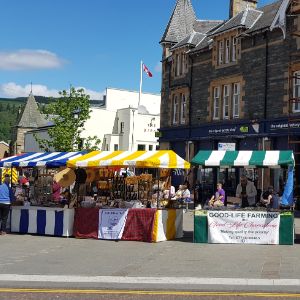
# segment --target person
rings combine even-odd
[[[23,176],[22,175],[19,181],[21,185],[25,188],[25,187],[29,187],[29,178],[28,180],[29,175],[26,171]]]
[[[181,199],[185,202],[191,202],[191,195],[190,191],[187,186],[188,185],[183,185],[182,188]]]
[[[260,201],[258,204],[258,206],[271,207],[273,203],[275,195],[274,192],[274,190],[272,186],[269,186],[267,191],[262,194]]]
[[[257,190],[256,189],[253,182],[249,181],[246,176],[244,176],[244,175],[240,177],[240,182],[237,187],[236,192],[236,197],[240,198],[241,202],[241,207],[243,208],[251,206],[254,206],[256,201]]]
[[[0,220],[1,222],[0,235],[5,235],[6,233],[6,229],[7,221],[11,203],[15,200],[14,194],[13,191],[10,186],[10,176],[6,173],[3,184],[0,185]]]
[[[225,192],[223,188],[222,187],[222,183],[218,183],[217,186],[217,190],[215,194],[215,195],[212,196],[209,202],[209,206],[212,207],[219,207],[224,206],[225,196]]]
[[[61,187],[59,183],[57,183],[54,179],[52,186],[52,197],[54,202],[58,202],[60,201],[61,191]]]

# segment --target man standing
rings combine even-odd
[[[4,183],[0,185],[0,220],[1,224],[0,231],[0,235],[5,235],[6,233],[6,228],[8,216],[10,208],[11,202],[14,201],[14,197],[13,192],[10,186],[9,187],[10,181],[10,175],[6,174],[4,179]]]
[[[248,181],[247,177],[243,175],[240,179],[240,182],[237,187],[236,192],[236,197],[240,198],[241,200],[241,207],[243,208],[251,206],[255,206],[257,191],[255,187],[253,182],[249,181]]]

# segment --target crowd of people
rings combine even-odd
[[[269,186],[266,191],[262,192],[258,198],[258,192],[253,182],[247,179],[244,175],[240,177],[240,183],[237,185],[235,197],[239,199],[238,207],[242,208],[251,207],[259,207],[274,208],[278,208],[279,203],[278,202],[278,193],[275,192],[273,186]],[[225,205],[226,194],[224,189],[222,183],[218,183],[216,191],[214,195],[209,200],[207,205],[210,207],[221,207]],[[207,204],[205,202],[203,206]]]

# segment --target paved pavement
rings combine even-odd
[[[139,242],[86,240],[67,238],[44,237],[25,235],[9,235],[0,237],[0,287],[37,287],[88,288],[155,289],[189,290],[194,291],[204,290],[208,291],[223,290],[236,291],[240,290],[255,291],[281,291],[300,292],[300,243],[293,246],[233,245],[220,245],[198,244],[192,243],[193,220],[192,212],[184,214],[184,221],[185,239],[152,244]],[[300,219],[296,219],[296,233],[300,233]]]

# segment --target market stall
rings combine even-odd
[[[57,168],[62,168],[66,166],[67,160],[81,157],[86,151],[80,152],[57,152],[35,153],[28,153],[5,158],[0,161],[0,167],[9,168],[16,168],[22,171],[26,170],[28,174],[28,185],[24,186],[15,186],[16,194],[19,190],[16,203],[11,207],[11,221],[10,228],[11,232],[45,235],[63,236],[68,237],[73,235],[74,209],[69,207],[61,202],[52,202],[52,196],[53,178]]]
[[[77,207],[75,211],[74,235],[79,238],[116,239],[155,242],[183,237],[182,219],[184,214],[175,201],[171,201],[170,186],[171,169],[190,169],[190,164],[171,151],[116,151],[112,152],[104,151],[95,151],[73,160],[68,161],[67,167],[83,169],[88,173],[85,181],[97,186],[97,193],[92,196],[87,196],[79,191]],[[85,185],[85,190],[89,189]]]
[[[283,168],[287,169],[288,175],[283,193],[281,199],[281,204],[283,204],[283,209],[272,208],[250,207],[242,208],[238,205],[229,207],[209,208],[207,206],[201,210],[195,210],[194,225],[194,242],[199,243],[235,243],[258,244],[279,244],[292,245],[294,242],[294,215],[291,209],[293,205],[293,175],[294,157],[292,151],[199,151],[196,156],[192,159],[192,164],[204,168]]]

